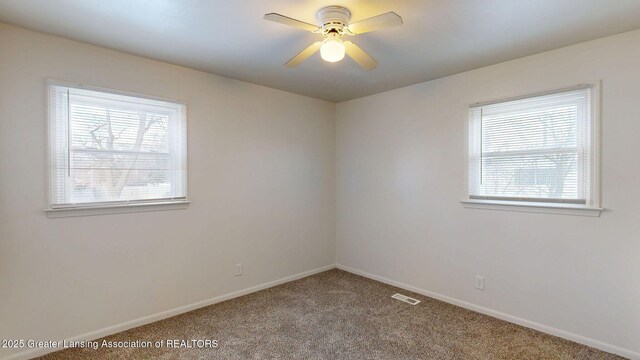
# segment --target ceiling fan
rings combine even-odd
[[[319,25],[315,25],[275,13],[264,14],[264,19],[299,28],[315,33],[321,33],[325,39],[314,43],[299,53],[286,63],[286,67],[296,67],[319,50],[323,60],[330,62],[336,62],[342,60],[346,54],[367,71],[376,67],[378,63],[359,47],[350,41],[342,41],[342,35],[356,35],[377,30],[382,28],[401,25],[403,22],[401,17],[392,11],[350,24],[351,13],[347,8],[339,6],[326,6],[317,11],[316,16]]]

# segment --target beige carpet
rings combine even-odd
[[[615,359],[619,357],[422,296],[339,270],[331,270],[316,275],[194,311],[107,337],[106,341],[158,341],[168,339],[218,339],[218,348],[170,349],[166,348],[136,349],[68,349],[45,356],[46,359],[190,359],[198,358],[231,359]],[[396,291],[421,300],[420,304],[413,306],[391,298]]]

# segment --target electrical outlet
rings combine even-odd
[[[483,291],[485,290],[485,279],[483,276],[477,275],[476,274],[475,283],[475,289]]]
[[[241,263],[237,263],[236,265],[235,272],[235,276],[239,276],[243,275],[243,264]]]

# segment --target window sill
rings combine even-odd
[[[143,203],[125,204],[96,205],[61,208],[49,209],[45,209],[45,212],[48,218],[62,218],[67,217],[90,216],[129,213],[155,211],[177,210],[186,209],[190,202],[186,200],[181,200],[179,201],[170,201]]]
[[[489,210],[508,211],[524,212],[541,213],[578,216],[599,217],[604,208],[590,207],[582,205],[568,204],[529,203],[519,203],[507,201],[485,200],[465,200],[461,202],[465,208]]]

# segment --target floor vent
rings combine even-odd
[[[421,302],[419,301],[421,300],[414,299],[398,293],[397,293],[393,295],[392,294],[392,298],[405,302],[412,305],[416,305]]]

